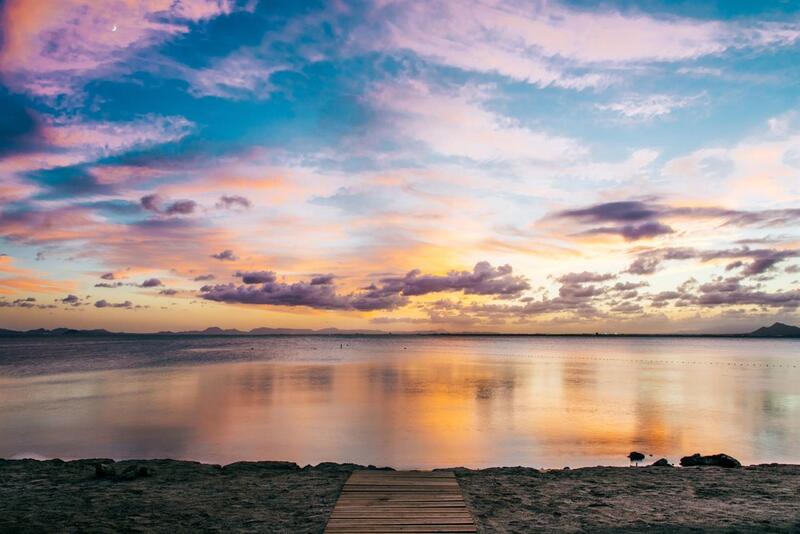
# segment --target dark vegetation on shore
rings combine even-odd
[[[4,329],[0,328],[0,337],[20,337],[95,336],[206,336],[211,337],[246,336],[439,336],[443,337],[454,336],[488,337],[493,336],[516,337],[646,337],[667,338],[671,337],[688,338],[800,338],[800,327],[777,322],[768,327],[762,327],[752,332],[728,334],[694,333],[652,334],[644,333],[636,334],[595,332],[591,333],[565,334],[530,333],[461,332],[427,331],[399,332],[395,333],[378,330],[341,330],[336,328],[318,329],[256,328],[248,331],[210,327],[203,330],[183,331],[178,332],[166,331],[147,333],[113,332],[102,329],[85,330],[65,328],[46,329],[42,328],[23,331]]]
[[[240,462],[223,466],[171,460],[120,461],[102,460],[59,461],[0,460],[0,532],[268,532],[321,533],[348,474],[362,466],[326,463],[302,468],[290,462]],[[800,465],[771,465],[738,468],[604,467],[542,471],[519,467],[476,470],[454,468],[467,503],[481,532],[691,532],[800,532]]]

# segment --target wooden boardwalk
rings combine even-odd
[[[463,499],[461,491],[453,472],[447,471],[426,472],[414,471],[356,471],[351,474],[344,487],[325,529],[326,533],[475,533],[476,527]]]

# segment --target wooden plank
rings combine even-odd
[[[325,529],[325,533],[416,533],[477,532],[473,519],[467,508],[454,473],[441,471],[432,472],[358,471],[352,473],[345,485]]]
[[[445,478],[455,478],[456,474],[451,471],[353,471],[352,477],[388,477],[411,478],[415,477],[428,478],[434,478],[438,477]]]
[[[339,526],[328,528],[326,527],[325,533],[371,533],[375,534],[380,533],[403,533],[407,532],[422,533],[472,533],[478,531],[474,525],[406,525],[402,526],[398,525],[376,525],[374,526]]]

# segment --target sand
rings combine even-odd
[[[360,466],[327,464],[303,468],[284,462],[236,463],[224,467],[173,460],[126,461],[113,464],[118,475],[131,465],[146,467],[153,475],[128,479],[95,477],[95,460],[62,461],[0,460],[0,532],[187,532],[210,531],[241,532],[321,532],[348,475]],[[591,468],[551,471],[540,471],[524,468],[504,468],[477,470],[456,469],[456,475],[481,532],[530,532],[536,530],[551,532],[700,532],[800,532],[800,465],[771,465],[732,469],[714,468]]]
[[[524,468],[508,468],[458,472],[459,479],[465,498],[482,532],[632,532],[800,532],[800,465],[767,465],[732,469],[713,467],[674,468],[670,467],[622,468],[603,467],[541,472]]]

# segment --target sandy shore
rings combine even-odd
[[[327,464],[303,468],[284,462],[235,463],[223,467],[190,462],[167,460],[130,461],[113,463],[116,477],[96,478],[94,460],[62,461],[0,460],[0,532],[188,532],[207,531],[321,533],[347,476],[359,466]],[[535,530],[563,532],[713,531],[718,532],[800,532],[800,465],[763,465],[737,469],[705,468],[589,468],[559,471],[540,471],[524,468],[501,468],[481,470],[455,470],[466,499],[482,532],[528,532]],[[138,466],[141,477],[129,470],[127,479],[122,475],[129,466]]]

